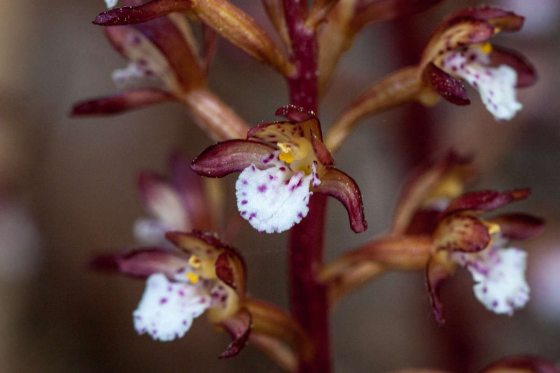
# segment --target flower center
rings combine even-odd
[[[313,150],[310,142],[306,138],[300,137],[288,142],[280,142],[276,144],[280,150],[279,159],[290,166],[293,171],[302,171],[308,174],[311,172],[311,165],[313,161]]]

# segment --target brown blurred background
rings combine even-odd
[[[169,151],[180,148],[191,158],[210,143],[178,105],[167,104],[110,118],[71,119],[66,116],[73,102],[115,91],[110,78],[112,70],[125,65],[91,21],[104,6],[103,0],[0,1],[0,199],[0,372],[198,372],[266,372],[278,370],[251,347],[230,362],[215,359],[229,341],[200,318],[184,339],[171,343],[157,343],[135,334],[130,315],[138,301],[144,284],[132,280],[88,272],[87,263],[95,253],[134,245],[131,226],[142,213],[134,178],[139,170],[150,169],[165,172]],[[387,228],[400,184],[423,148],[423,138],[411,139],[405,135],[421,124],[433,131],[433,143],[425,146],[439,153],[450,147],[474,154],[482,172],[478,188],[503,189],[530,186],[534,190],[531,199],[514,207],[545,217],[549,225],[543,237],[522,245],[530,251],[529,276],[533,298],[528,306],[512,318],[490,314],[474,299],[470,277],[463,271],[443,292],[448,324],[440,329],[432,319],[421,273],[389,274],[338,304],[332,317],[336,372],[380,372],[409,367],[432,367],[470,373],[502,355],[532,352],[560,362],[560,125],[560,102],[558,98],[560,54],[559,34],[560,4],[557,0],[504,0],[496,4],[528,16],[525,32],[499,37],[501,43],[522,51],[537,67],[541,81],[535,86],[519,93],[524,109],[513,122],[495,123],[471,90],[473,105],[461,108],[442,103],[430,110],[409,106],[364,121],[337,155],[337,164],[356,179],[363,192],[370,229],[362,235],[351,234],[343,209],[334,202],[329,205],[328,254],[329,259]],[[322,106],[321,119],[326,127],[346,102],[382,75],[413,61],[430,31],[445,14],[469,3],[464,1],[449,0],[429,11],[407,20],[371,26],[364,31],[346,57]],[[211,75],[211,87],[251,123],[272,119],[275,108],[287,103],[285,84],[267,68],[255,63],[222,41]],[[256,246],[255,233],[244,224],[233,244],[243,252],[249,265],[249,286],[251,293],[287,307],[284,235],[260,236]],[[263,24],[267,22],[258,1],[242,5]],[[234,214],[233,194],[229,193],[227,203]],[[234,178],[222,180],[231,188]]]

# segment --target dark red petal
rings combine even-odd
[[[319,186],[313,188],[314,191],[332,196],[341,202],[347,210],[352,230],[357,233],[364,232],[367,228],[367,222],[364,215],[362,197],[358,186],[352,178],[340,170],[333,168],[328,168],[326,172],[320,177],[321,182]]]
[[[243,308],[239,312],[221,323],[225,330],[230,334],[232,341],[223,353],[219,355],[219,358],[230,358],[236,356],[245,346],[248,342],[252,327],[252,319],[251,315],[247,309]]]
[[[89,100],[79,102],[73,106],[71,113],[72,117],[83,116],[105,115],[118,114],[129,110],[142,108],[153,104],[176,100],[173,96],[167,92],[155,89],[142,89],[138,90],[133,90],[110,96]]]
[[[435,317],[437,323],[441,325],[445,323],[445,320],[443,314],[443,306],[440,297],[440,289],[444,281],[454,273],[454,265],[449,261],[445,252],[439,252],[431,257],[426,268],[426,283],[434,317]]]
[[[520,53],[501,46],[493,45],[492,52],[490,55],[492,65],[496,66],[499,65],[507,65],[514,69],[517,73],[517,88],[523,88],[535,84],[538,78],[536,71],[532,64]]]
[[[488,227],[475,217],[467,215],[454,215],[440,222],[434,234],[434,246],[439,250],[469,252],[478,252],[485,249],[489,245],[491,238]]]
[[[305,121],[309,119],[316,118],[316,114],[312,111],[309,111],[299,106],[290,104],[281,107],[276,110],[275,115],[282,116],[291,121],[298,122]]]
[[[481,373],[506,373],[504,372],[513,373],[560,373],[560,367],[552,362],[537,356],[527,355],[520,355],[516,356],[511,356],[505,357],[494,362],[481,370]]]
[[[172,252],[168,250],[159,248],[143,248],[136,249],[124,254],[115,254],[101,255],[94,258],[91,264],[93,269],[104,271],[118,271],[125,275],[133,277],[145,278],[154,273],[163,273],[171,278],[180,269],[187,265],[186,259],[178,254]]]
[[[200,175],[211,177],[222,177],[234,172],[239,172],[253,164],[258,168],[266,168],[266,164],[262,160],[276,149],[263,143],[247,140],[228,140],[211,146],[205,150],[192,162],[191,166],[194,171]]]
[[[469,105],[470,103],[466,89],[462,81],[453,77],[442,70],[432,63],[429,63],[426,67],[423,73],[423,80],[427,83],[446,100],[457,105]]]
[[[170,162],[172,173],[172,180],[192,222],[193,227],[200,230],[213,230],[215,221],[212,215],[212,208],[209,208],[209,203],[205,188],[203,179],[191,169],[190,163],[183,154],[176,152],[171,155]]]
[[[500,231],[503,236],[510,239],[517,239],[522,240],[531,238],[540,235],[543,231],[545,227],[545,223],[543,219],[530,215],[522,213],[513,213],[501,215],[488,220],[491,222],[500,225]]]
[[[525,189],[520,189],[502,192],[488,190],[466,193],[452,201],[443,214],[447,215],[462,211],[471,211],[478,212],[491,211],[515,201],[521,200],[527,198],[530,194],[530,189],[524,188]]]
[[[181,12],[191,9],[190,1],[186,0],[154,0],[145,4],[137,6],[123,6],[125,7],[111,9],[101,13],[97,16],[93,22],[94,24],[108,26],[134,24],[145,22],[160,17],[164,16],[172,12]]]
[[[525,18],[512,12],[497,8],[486,6],[482,6],[480,7],[468,8],[460,11],[452,15],[448,20],[448,22],[465,19],[473,19],[486,21],[503,31],[508,31],[510,32],[517,31],[522,28]]]

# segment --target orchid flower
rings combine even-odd
[[[396,211],[391,232],[385,236],[371,241],[359,248],[345,253],[341,258],[330,264],[322,271],[321,277],[334,286],[334,298],[380,273],[386,268],[405,270],[418,270],[426,267],[427,282],[435,317],[438,322],[443,322],[442,306],[438,296],[439,285],[454,272],[457,266],[465,268],[473,275],[475,297],[490,311],[500,314],[511,314],[525,305],[529,298],[529,288],[525,280],[526,252],[510,245],[508,241],[529,238],[541,233],[543,226],[542,220],[527,214],[507,214],[490,218],[481,218],[481,214],[525,198],[529,195],[529,190],[525,189],[502,192],[490,191],[464,192],[464,185],[472,176],[472,167],[469,160],[450,154],[447,158],[415,175],[403,190]]]
[[[72,116],[108,115],[121,113],[159,103],[172,101],[181,103],[186,107],[196,123],[210,136],[216,140],[221,140],[240,137],[248,130],[245,122],[230,108],[208,89],[206,79],[209,67],[215,50],[216,34],[207,27],[203,28],[203,45],[200,49],[189,23],[184,15],[177,12],[169,13],[139,24],[104,27],[106,34],[113,47],[129,62],[126,67],[115,70],[112,76],[113,80],[121,92],[117,94],[78,102],[72,109]],[[124,8],[116,8],[111,10],[131,9],[138,5],[137,0],[124,0]]]
[[[177,153],[172,155],[170,161],[171,176],[169,180],[156,173],[145,171],[139,174],[138,183],[144,207],[150,216],[138,219],[134,226],[134,233],[139,242],[149,245],[167,245],[164,234],[169,231],[179,231],[188,232],[194,229],[209,231],[215,230],[215,221],[213,204],[208,191],[208,186],[206,182],[192,171],[186,158]]]
[[[484,105],[496,120],[511,120],[522,107],[516,97],[516,89],[533,85],[536,79],[535,70],[525,58],[517,52],[489,43],[488,40],[501,31],[512,32],[518,31],[522,27],[524,18],[514,13],[491,7],[478,7],[460,11],[449,17],[436,29],[424,51],[420,65],[424,80],[433,90],[452,103],[460,105],[470,104],[464,85],[461,80],[465,81],[478,91]]]
[[[194,230],[193,233],[167,232],[167,238],[178,249],[170,250],[159,248],[141,248],[122,255],[100,256],[94,262],[94,266],[101,269],[115,269],[126,275],[146,279],[146,288],[139,304],[133,313],[134,328],[140,334],[147,334],[156,341],[171,341],[184,336],[191,326],[194,319],[206,312],[211,322],[227,329],[231,325],[239,326],[239,320],[244,320],[244,330],[234,332],[237,336],[224,354],[236,353],[247,342],[250,331],[250,317],[242,306],[245,295],[245,266],[243,260],[236,250],[219,240],[212,234]]]
[[[241,172],[236,183],[237,206],[241,214],[256,230],[269,233],[285,231],[301,221],[309,212],[308,203],[313,193],[324,193],[333,196],[343,203],[348,211],[351,228],[358,233],[366,229],[360,190],[353,179],[333,166],[333,159],[323,143],[320,125],[314,114],[293,106],[288,106],[279,109],[276,114],[288,117],[288,121],[268,123],[256,126],[248,132],[246,140],[233,140],[219,143],[207,149],[192,162],[193,170],[203,176],[222,177],[233,172]]]

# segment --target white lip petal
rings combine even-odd
[[[182,337],[189,330],[193,320],[204,312],[210,305],[210,298],[203,288],[186,283],[169,281],[163,273],[157,273],[152,275],[147,279],[145,291],[137,308],[133,313],[134,327],[139,334],[149,334],[154,340],[169,341]]]
[[[487,253],[467,254],[460,254],[462,259],[456,259],[459,264],[464,265],[471,273],[475,283],[474,288],[474,293],[477,298],[486,308],[495,313],[512,315],[515,310],[523,307],[528,302],[530,290],[525,278],[526,262],[526,253],[522,250],[515,248],[497,249],[492,247]]]
[[[118,1],[119,0],[105,0],[106,7],[109,9],[115,7],[117,5]]]
[[[236,183],[236,191],[237,203],[241,216],[245,219],[256,229],[267,233],[282,232],[290,228],[301,221],[307,214],[309,210],[308,205],[311,195],[310,186],[311,182],[319,183],[314,169],[313,173],[306,175],[302,172],[292,172],[283,162],[279,162],[274,166],[264,170],[257,169],[253,164],[242,171]]]
[[[490,63],[489,56],[479,50],[478,46],[473,46],[460,51],[452,51],[442,57],[441,64],[442,69],[453,76],[461,78],[465,80],[479,92],[482,101],[490,113],[498,120],[511,120],[522,107],[516,98],[517,71],[506,65],[502,65],[496,68],[487,66]]]

